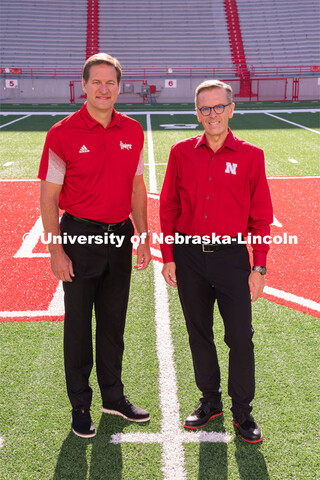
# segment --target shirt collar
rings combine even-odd
[[[219,152],[226,147],[227,147],[235,151],[237,150],[237,144],[236,139],[230,129],[229,127],[228,129],[228,133],[223,145],[220,148],[216,153]],[[194,148],[197,148],[203,145],[205,145],[209,147],[210,148],[206,140],[205,133],[203,133],[199,138]]]
[[[90,115],[87,109],[87,102],[85,102],[82,107],[81,106],[80,112],[86,124],[89,129],[93,129],[96,125],[102,125]],[[120,126],[121,120],[121,118],[120,113],[113,109],[111,122],[110,123],[107,128],[109,128],[115,125]]]

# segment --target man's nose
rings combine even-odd
[[[214,109],[215,108],[211,108],[210,113],[210,117],[216,117],[217,115]]]
[[[109,89],[108,85],[106,84],[102,84],[100,87],[101,94],[102,93],[108,93]]]

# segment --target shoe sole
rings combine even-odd
[[[247,439],[242,435],[240,431],[239,426],[233,419],[232,421],[233,425],[237,428],[241,437],[245,442],[253,444],[258,443],[259,443],[263,440],[263,436],[261,433],[261,438],[256,440],[251,440]]]
[[[220,416],[223,415],[223,412],[216,414],[210,417],[204,424],[196,426],[191,426],[184,424],[184,426],[185,428],[194,430],[200,428],[201,428],[208,424],[212,419]]]
[[[128,417],[120,412],[115,410],[107,409],[103,407],[102,408],[101,410],[103,413],[117,415],[122,417],[127,420],[134,422],[141,423],[146,422],[150,420],[150,414],[148,417],[142,418],[137,419]]]
[[[83,434],[79,432],[78,432],[74,429],[72,428],[73,433],[77,436],[83,438],[91,438],[95,436],[96,434],[96,432],[88,434]]]

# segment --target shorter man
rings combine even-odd
[[[271,200],[265,173],[263,150],[233,136],[227,124],[233,115],[234,106],[231,86],[213,79],[197,86],[195,100],[198,119],[204,127],[204,134],[178,142],[172,147],[160,201],[160,220],[164,236],[173,235],[177,232],[186,236],[230,237],[230,243],[202,244],[187,243],[172,245],[164,243],[161,248],[164,262],[163,275],[169,285],[177,287],[187,327],[194,368],[196,383],[202,394],[199,407],[185,421],[185,428],[195,429],[204,426],[211,419],[222,414],[220,372],[213,334],[213,310],[216,299],[224,322],[225,340],[229,348],[229,375],[228,392],[232,399],[233,422],[244,440],[254,443],[262,440],[261,430],[250,414],[255,391],[253,332],[251,320],[251,301],[255,301],[263,291],[266,260],[268,244],[255,245],[253,249],[254,266],[251,273],[247,248],[240,241],[249,232],[262,237],[269,234],[269,225],[273,220]]]
[[[92,311],[94,306],[96,319],[96,366],[104,413],[119,415],[131,421],[142,422],[149,420],[149,412],[133,405],[125,396],[121,375],[124,344],[123,340],[132,266],[132,237],[134,230],[129,216],[131,212],[137,230],[145,239],[137,248],[137,271],[147,268],[151,258],[147,235],[147,195],[143,175],[143,130],[138,122],[114,110],[114,105],[120,90],[121,66],[118,60],[104,53],[91,56],[85,63],[83,70],[83,89],[87,96],[87,101],[81,109],[53,126],[48,133],[38,175],[41,180],[41,215],[46,234],[69,236],[80,240],[62,245],[49,243],[52,271],[58,279],[63,281],[65,298],[64,341],[65,371],[68,395],[72,406],[72,429],[76,435],[86,438],[95,436],[95,428],[90,415],[92,392],[89,379],[93,363],[92,330]],[[59,227],[59,207],[65,211]],[[116,236],[120,242],[111,242],[112,235]]]

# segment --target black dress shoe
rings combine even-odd
[[[145,422],[150,420],[150,414],[146,411],[141,408],[134,405],[130,402],[126,396],[122,396],[118,401],[106,404],[106,403],[103,404],[102,411],[103,413],[118,415],[130,421],[137,422]]]
[[[89,409],[72,409],[72,429],[75,434],[76,435],[82,438],[91,438],[96,435],[95,428],[93,421],[92,421]]]
[[[222,402],[215,406],[211,406],[209,402],[202,398],[201,398],[199,404],[194,412],[186,418],[184,425],[185,428],[191,429],[195,429],[200,428],[204,426],[212,419],[223,414],[222,407]]]
[[[249,443],[257,443],[262,441],[263,437],[261,430],[258,424],[254,420],[250,414],[246,412],[242,412],[236,415],[234,414],[232,422],[239,431],[240,434],[243,439],[244,440]]]

